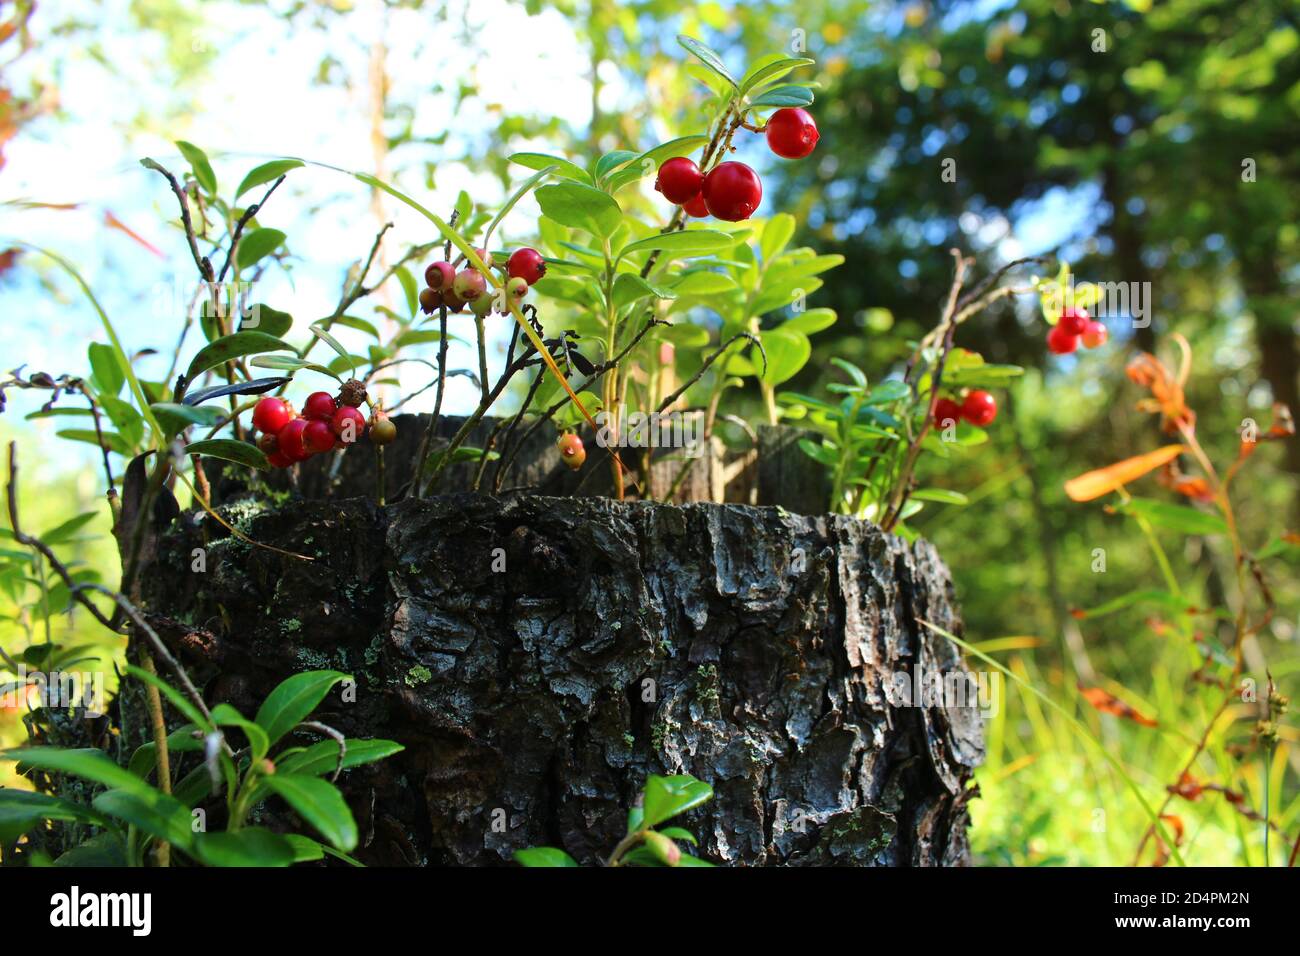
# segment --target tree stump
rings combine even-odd
[[[277,507],[251,498],[226,506],[223,516],[252,539],[313,557],[310,562],[241,542],[202,512],[183,514],[161,540],[155,573],[146,574],[148,609],[174,619],[163,635],[191,666],[213,702],[228,701],[250,716],[270,688],[293,672],[329,666],[356,676],[355,703],[328,698],[318,717],[352,737],[394,738],[407,749],[386,762],[345,772],[340,781],[361,827],[358,859],[376,865],[501,865],[519,848],[560,846],[584,864],[603,860],[623,833],[628,808],[649,773],[689,773],[712,784],[716,798],[680,821],[700,837],[700,853],[715,863],[751,865],[939,865],[968,863],[966,802],[984,743],[976,706],[902,706],[890,694],[899,675],[965,673],[956,648],[918,623],[918,618],[961,634],[948,571],[928,543],[907,544],[870,524],[842,517],[802,517],[777,508],[727,504],[666,505],[601,499],[455,494],[376,507],[369,499],[294,500]],[[206,570],[186,573],[195,549],[205,548]]]

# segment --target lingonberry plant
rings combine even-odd
[[[178,850],[189,863],[213,866],[287,866],[331,856],[356,864],[349,855],[358,841],[357,825],[335,782],[342,771],[386,758],[404,749],[392,740],[349,740],[328,726],[308,719],[335,685],[350,677],[335,671],[309,671],[293,675],[272,690],[251,721],[227,703],[209,709],[192,685],[183,693],[147,671],[132,667],[129,674],[156,689],[189,721],[166,736],[170,754],[194,754],[193,766],[170,787],[162,789],[147,782],[159,767],[158,747],[150,742],[133,751],[125,769],[102,750],[38,745],[0,752],[0,760],[11,761],[38,786],[35,790],[0,789],[0,862],[88,866],[139,866],[156,861],[161,847]],[[250,812],[271,797],[279,798],[326,842],[298,834],[283,834],[249,822]],[[86,803],[56,795],[71,777],[95,794]],[[208,830],[206,821],[213,799],[223,798],[224,826]],[[289,733],[304,732],[323,739],[308,746],[283,746]],[[38,707],[29,717],[38,734],[51,718]],[[69,841],[57,828],[82,827],[85,839]],[[244,741],[236,750],[226,735],[232,730]]]
[[[652,774],[648,777],[640,795],[628,813],[626,834],[613,849],[605,865],[611,867],[630,866],[670,867],[713,865],[681,849],[678,843],[699,844],[693,833],[679,826],[664,826],[668,821],[711,800],[714,790],[706,783],[686,774],[664,777]],[[514,853],[515,861],[526,867],[578,867],[578,863],[565,851],[552,847],[535,847]]]

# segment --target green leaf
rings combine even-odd
[[[403,266],[397,266],[394,271],[402,287],[409,316],[415,316],[419,307],[419,288],[413,275]]]
[[[589,185],[593,182],[590,174],[579,166],[563,158],[540,153],[522,152],[510,155],[509,161],[527,168],[540,171],[552,166],[556,167],[555,174],[582,184]]]
[[[880,383],[869,391],[865,399],[866,405],[882,405],[891,404],[908,398],[911,394],[911,389],[906,382],[896,379],[892,379]]]
[[[716,75],[727,82],[734,89],[739,89],[736,81],[730,74],[718,53],[703,43],[691,37],[684,35],[677,35],[677,42]]]
[[[615,281],[613,291],[613,301],[616,308],[621,308],[644,297],[651,296],[662,299],[672,299],[676,297],[676,293],[672,290],[653,285],[635,273],[620,273]]]
[[[189,808],[173,797],[151,788],[140,790],[115,789],[104,792],[91,801],[94,808],[101,813],[121,820],[159,839],[173,844],[193,856],[194,833],[192,827],[192,816]]]
[[[760,249],[765,262],[770,262],[784,250],[793,236],[796,225],[794,217],[787,213],[778,213],[765,224],[760,242]]]
[[[1167,591],[1156,589],[1136,589],[1086,611],[1076,611],[1075,616],[1081,619],[1090,619],[1111,614],[1143,603],[1160,605],[1173,613],[1185,613],[1189,608],[1185,600]]]
[[[249,190],[277,179],[291,170],[305,165],[300,161],[291,159],[280,159],[265,163],[254,168],[243,178],[236,192],[234,199],[236,200]]]
[[[68,774],[113,788],[143,793],[153,790],[147,783],[109,759],[102,751],[94,749],[70,749],[54,747],[33,747],[22,749],[12,749],[0,752],[0,760],[18,761],[20,772],[27,767],[51,772]]]
[[[278,760],[278,767],[280,772],[314,775],[332,774],[339,765],[338,755],[339,745],[335,740],[331,739],[315,744],[300,752]],[[393,741],[380,739],[347,739],[342,770],[384,759],[404,750],[403,746]]]
[[[301,818],[320,833],[331,845],[345,852],[354,849],[358,838],[356,824],[351,812],[338,789],[331,784],[316,777],[297,774],[277,773],[264,779],[263,786],[283,798]]]
[[[287,867],[298,861],[298,852],[294,844],[288,838],[263,827],[251,826],[232,832],[215,832],[198,834],[194,842],[194,854],[198,860],[210,866],[227,867]]]
[[[206,729],[211,729],[211,724],[191,701],[170,684],[157,675],[136,666],[127,664],[126,670],[129,675],[158,689],[181,714],[194,725]]]
[[[382,337],[377,328],[367,320],[357,317],[345,315],[334,319],[331,324],[341,325],[364,333],[378,340]]]
[[[735,279],[723,273],[700,270],[695,270],[683,274],[671,287],[681,297],[685,296],[700,297],[727,294],[737,291],[739,286]]]
[[[67,800],[43,793],[5,788],[0,788],[0,845],[11,844],[24,834],[31,831],[43,820],[92,823],[103,826],[109,823],[104,817],[90,809]]]
[[[669,159],[690,154],[697,148],[708,142],[708,136],[692,135],[678,138],[654,147],[642,153],[633,161],[609,176],[605,186],[611,193],[656,172],[659,166]]]
[[[126,381],[126,377],[117,358],[116,352],[111,346],[100,343],[91,343],[88,347],[88,357],[92,372],[92,382],[100,395],[118,395]]]
[[[854,364],[838,357],[833,357],[829,360],[848,375],[853,383],[859,388],[866,388],[868,381],[864,372]]]
[[[240,239],[236,254],[236,263],[241,270],[248,268],[276,250],[286,239],[285,233],[280,230],[271,228],[259,228],[243,235]]]
[[[247,739],[254,760],[258,760],[266,756],[270,746],[265,730],[259,725],[242,716],[237,709],[225,702],[214,706],[211,710],[214,721],[220,726],[237,728],[242,731]]]
[[[967,496],[961,493],[946,489],[931,488],[929,489],[917,489],[911,493],[911,498],[916,500],[957,505],[965,505],[969,503]]]
[[[169,438],[194,425],[211,428],[224,418],[225,414],[221,408],[213,406],[202,407],[185,404],[165,403],[155,403],[150,406],[152,411]]]
[[[1024,374],[1024,369],[1020,366],[1005,364],[975,364],[946,371],[943,377],[943,386],[952,388],[971,387],[994,387],[1005,386],[1010,380]]]
[[[281,682],[265,699],[255,718],[255,722],[266,730],[269,744],[273,745],[312,713],[325,697],[333,686],[341,681],[350,679],[348,674],[330,670],[316,670],[296,674]]]
[[[279,338],[259,331],[243,331],[219,338],[205,346],[194,356],[186,372],[186,381],[193,383],[203,372],[222,364],[252,354],[285,350],[290,350],[290,346]]]
[[[176,141],[175,144],[190,165],[196,180],[206,193],[215,197],[217,190],[217,179],[208,158],[202,149],[186,141]]]
[[[837,313],[831,308],[814,308],[796,314],[781,325],[779,328],[787,328],[810,335],[828,328],[837,321]]]
[[[309,331],[327,344],[337,353],[340,358],[344,359],[355,373],[355,364],[350,354],[331,334],[318,324],[309,325]]]
[[[768,90],[753,98],[745,108],[746,111],[759,108],[807,107],[813,103],[814,97],[810,90],[802,86],[781,86]]]
[[[186,392],[183,404],[190,406],[196,406],[212,399],[235,395],[247,395],[262,394],[287,383],[290,379],[286,377],[265,377],[251,380],[227,383]],[[257,364],[258,359],[254,359],[252,364]]]
[[[836,467],[839,462],[839,454],[835,448],[805,438],[799,439],[798,444],[801,450],[812,459],[827,467]]]
[[[277,337],[282,337],[292,328],[293,320],[290,314],[270,307],[264,304],[259,303],[253,305],[248,314],[242,317],[238,331],[249,331],[254,330]]]
[[[196,454],[228,461],[261,470],[269,470],[271,466],[264,453],[253,444],[231,439],[212,439],[188,443],[185,450],[185,454]]]
[[[70,849],[54,860],[52,865],[56,867],[97,868],[124,868],[129,865],[123,840],[114,832],[106,832],[97,835]]]
[[[644,790],[642,828],[652,828],[665,821],[688,811],[708,801],[714,794],[711,786],[689,775],[678,775],[667,777],[649,775]]]
[[[1192,507],[1153,499],[1134,498],[1116,505],[1116,510],[1126,514],[1142,517],[1157,527],[1166,528],[1190,535],[1203,535],[1226,534],[1228,530],[1224,519],[1215,514],[1202,511]]]
[[[760,337],[767,356],[767,367],[761,378],[767,385],[778,385],[794,376],[807,362],[811,355],[811,344],[806,335],[795,330],[788,329],[784,327],[763,331]]]
[[[694,846],[698,846],[698,840],[691,832],[681,827],[671,826],[661,828],[658,832],[673,839],[684,841]]]
[[[740,92],[744,94],[764,84],[774,82],[798,67],[813,65],[816,61],[802,57],[789,57],[782,54],[772,54],[757,61],[744,76],[740,84]]]
[[[661,250],[674,257],[679,256],[685,257],[706,255],[736,246],[738,239],[735,235],[712,230],[689,229],[672,232],[659,233],[630,243],[622,248],[618,254],[620,259],[634,253],[653,250]]]
[[[86,512],[65,521],[40,535],[41,540],[48,545],[60,544],[74,537],[79,530],[97,517],[97,512]]]
[[[310,838],[297,834],[284,834],[284,839],[288,841],[293,850],[295,863],[310,862],[323,859],[325,854],[325,848],[318,842]]]
[[[536,197],[544,215],[557,223],[574,228],[580,228],[602,238],[610,237],[622,222],[622,211],[613,198],[601,190],[571,182],[543,186],[537,189]]]
[[[330,376],[341,381],[341,377],[330,368],[308,360],[302,359],[296,356],[263,355],[253,358],[250,364],[256,367],[290,371],[306,369]]]
[[[89,429],[66,429],[55,432],[57,436],[68,440],[84,442],[103,448],[126,457],[131,457],[133,453],[133,448],[122,436],[110,431],[103,431],[99,433]]]
[[[630,161],[638,158],[638,154],[633,151],[621,149],[608,152],[601,156],[594,167],[594,177],[598,182]]]
[[[513,860],[525,867],[562,867],[567,868],[578,867],[577,862],[565,852],[559,849],[548,847],[536,847],[527,849],[515,851]]]

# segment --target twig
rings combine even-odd
[[[232,232],[230,244],[224,263],[216,279],[217,284],[222,282],[231,264],[237,249],[238,243],[247,224],[261,209],[269,198],[285,179],[286,175],[281,175],[269,188],[260,201],[248,207],[237,222],[236,226]]]

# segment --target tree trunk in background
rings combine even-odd
[[[201,679],[212,702],[229,701],[250,716],[270,688],[296,670],[331,667],[356,675],[356,703],[330,695],[317,718],[353,736],[395,738],[407,750],[386,762],[346,772],[340,780],[362,830],[357,856],[367,864],[502,864],[518,849],[536,845],[561,846],[584,864],[605,858],[624,830],[628,807],[649,773],[690,773],[713,784],[717,798],[680,821],[700,837],[700,853],[716,863],[759,865],[933,865],[966,863],[971,772],[983,755],[982,723],[972,686],[967,707],[929,699],[909,707],[899,694],[899,674],[925,687],[940,674],[974,684],[954,646],[917,622],[962,632],[948,572],[929,544],[908,545],[863,522],[739,505],[620,503],[599,499],[455,495],[376,506],[364,499],[296,500],[277,510],[250,498],[228,505],[225,516],[254,539],[313,556],[311,563],[241,543],[201,513],[182,516],[162,544],[157,573],[148,574],[148,607],[178,618],[162,630]],[[206,547],[207,572],[182,574],[197,547]]]
[[[1143,241],[1140,229],[1135,218],[1126,208],[1131,195],[1123,184],[1120,170],[1112,163],[1104,168],[1103,185],[1106,201],[1111,206],[1113,219],[1110,230],[1114,245],[1113,260],[1117,268],[1117,274],[1108,278],[1112,281],[1131,283],[1145,296],[1148,289],[1152,292],[1146,299],[1149,322],[1145,327],[1134,327],[1135,344],[1142,350],[1152,352],[1156,350],[1155,315],[1158,309],[1151,272],[1142,257]]]

